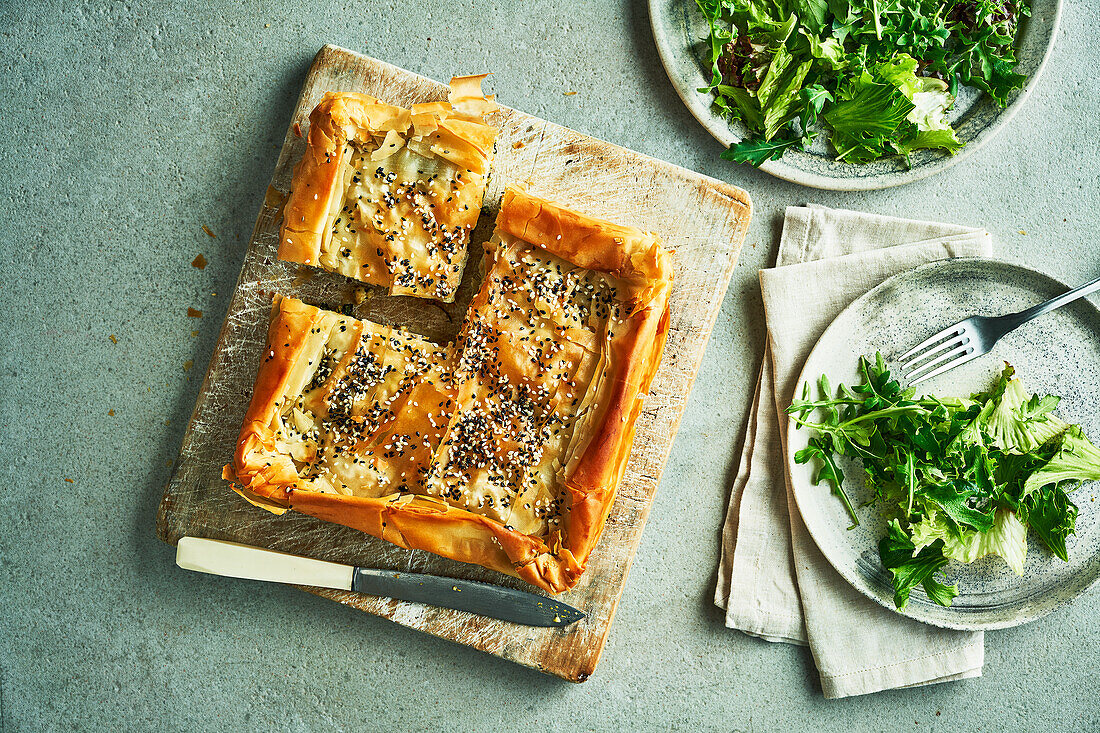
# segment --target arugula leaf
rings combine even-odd
[[[829,8],[827,0],[792,0],[792,9],[807,29],[814,34],[820,33],[825,27],[827,13]]]
[[[989,502],[985,503],[984,510],[973,505],[980,502],[980,497],[976,487],[963,480],[956,480],[952,482],[925,487],[921,497],[933,503],[949,517],[957,526],[972,528],[984,533],[992,528],[994,523],[994,506]]]
[[[822,374],[818,381],[819,390],[823,399],[821,406],[824,412],[826,422],[830,424],[835,424],[839,422],[840,418],[839,411],[835,404],[831,404],[830,398],[833,392],[829,381],[827,375]]]
[[[821,462],[812,480],[813,484],[817,485],[823,480],[829,483],[833,492],[842,502],[852,521],[849,530],[859,525],[859,520],[848,496],[843,487],[843,473],[835,461],[832,450],[820,438],[811,438],[808,447],[796,452],[794,459],[797,464],[804,464],[815,458]]]
[[[917,489],[917,482],[915,460],[912,452],[901,451],[905,456],[904,463],[900,465],[903,470],[904,483],[906,491],[906,508],[905,517],[907,522],[912,513],[914,497]]]
[[[740,163],[747,163],[757,167],[767,161],[780,158],[785,151],[800,142],[796,139],[772,141],[754,140],[742,141],[731,146],[720,155],[724,159]]]
[[[932,425],[926,424],[914,425],[912,432],[909,435],[910,440],[914,446],[924,453],[926,456],[937,455],[943,450],[943,445],[937,436],[937,432]]]
[[[1032,395],[1027,404],[1017,409],[1021,420],[1026,421],[1032,421],[1040,418],[1047,419],[1052,411],[1057,408],[1061,401],[1060,397],[1049,395],[1044,396],[1040,398],[1038,395]]]
[[[939,605],[947,607],[951,605],[953,600],[959,593],[957,584],[949,586],[935,580],[930,573],[922,582],[922,586],[931,600]]]
[[[710,30],[708,40],[711,81],[709,86],[698,90],[702,92],[708,92],[715,88],[722,80],[722,75],[719,65],[719,60],[723,52],[724,46],[732,40],[731,26],[723,23],[723,3],[719,0],[697,0],[697,5],[708,22]]]
[[[935,581],[932,575],[949,562],[942,554],[943,543],[939,540],[917,551],[913,543],[901,528],[896,518],[887,525],[887,533],[879,543],[880,558],[884,567],[891,571],[895,590],[894,601],[899,611],[907,606],[912,588],[922,584],[932,601],[942,605],[950,605],[951,600],[958,595],[957,586],[947,586]]]
[[[819,84],[815,84],[804,88],[801,92],[802,98],[802,114],[800,122],[805,134],[817,125],[818,116],[826,104],[833,101],[833,96],[827,89]]]
[[[903,397],[899,382],[891,377],[881,353],[877,353],[874,364],[865,356],[861,356],[859,362],[859,370],[864,379],[863,383],[853,388],[856,393],[868,395],[868,399],[864,401],[863,407],[868,410],[877,409],[884,406],[894,405]]]

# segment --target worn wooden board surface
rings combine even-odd
[[[454,337],[479,278],[480,243],[488,239],[504,185],[523,184],[533,193],[595,216],[657,232],[674,254],[676,277],[671,304],[672,320],[664,357],[639,420],[631,458],[601,539],[578,586],[559,598],[588,612],[588,619],[563,630],[525,627],[455,611],[325,589],[308,590],[394,621],[574,681],[583,681],[593,672],[610,628],[611,621],[690,390],[745,235],[752,209],[747,194],[737,188],[505,107],[489,120],[502,129],[483,216],[473,236],[464,285],[452,305],[374,294],[353,310],[356,316],[407,328],[442,341]],[[535,591],[525,583],[495,572],[417,551],[407,551],[352,529],[291,512],[279,517],[245,503],[220,478],[221,467],[229,461],[261,357],[272,295],[275,291],[335,310],[350,302],[356,283],[342,277],[276,259],[281,206],[304,146],[293,125],[306,129],[309,113],[326,90],[361,91],[400,105],[445,98],[446,86],[396,67],[331,45],[320,50],[307,76],[269,190],[251,238],[242,271],[157,518],[158,536],[172,544],[187,535],[229,540],[340,562],[482,580]]]

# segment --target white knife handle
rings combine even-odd
[[[354,570],[352,566],[313,559],[236,543],[193,537],[182,537],[177,544],[176,564],[183,569],[224,576],[350,590]]]

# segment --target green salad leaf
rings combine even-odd
[[[951,561],[971,563],[988,556],[1000,556],[1016,574],[1023,574],[1030,528],[1053,555],[1067,560],[1067,538],[1074,533],[1078,510],[1067,494],[1083,481],[1100,480],[1100,450],[1076,427],[1053,415],[1060,398],[1029,394],[1009,365],[988,391],[963,398],[918,397],[892,377],[881,354],[859,360],[860,384],[833,388],[825,375],[818,380],[816,398],[809,383],[787,410],[797,425],[814,431],[806,448],[796,453],[795,462],[815,464],[814,483],[827,482],[856,526],[859,521],[840,457],[859,460],[870,501],[885,510],[889,524],[879,546],[882,565],[892,573],[897,608],[905,608],[914,589],[921,588],[931,601],[948,606],[959,591],[936,580],[934,574]]]
[[[963,147],[948,119],[960,85],[984,91],[1001,107],[1027,79],[1016,71],[1015,41],[1021,17],[1030,15],[1029,0],[695,0],[709,28],[705,49],[710,83],[701,90],[713,94],[717,112],[742,121],[750,133],[726,159],[757,165],[779,156],[789,148],[803,149],[825,131],[839,160],[860,163],[898,154],[906,159],[914,150],[935,149],[951,154]],[[785,143],[761,148],[754,143]]]
[[[882,538],[879,545],[880,557],[884,567],[891,571],[895,591],[894,602],[899,609],[907,605],[911,590],[918,585],[922,586],[929,597],[942,605],[950,605],[950,601],[959,594],[956,586],[947,586],[934,579],[934,574],[949,562],[943,554],[943,542],[939,540],[918,550],[896,519],[888,523],[886,536]]]
[[[749,141],[735,144],[721,154],[721,158],[741,163],[749,163],[757,167],[766,161],[780,158],[787,149],[798,142],[797,140],[788,140],[775,142],[757,141]]]
[[[1100,449],[1091,443],[1078,426],[1071,425],[1065,429],[1058,444],[1058,452],[1045,464],[1026,479],[1023,492],[1025,496],[1045,485],[1061,485],[1068,482],[1080,482],[1100,479]]]
[[[1075,526],[1078,509],[1063,490],[1055,486],[1047,486],[1028,495],[1021,505],[1021,512],[1031,529],[1035,531],[1044,544],[1051,552],[1064,561],[1068,561],[1068,553],[1066,547],[1066,540],[1069,535],[1075,533]]]
[[[818,485],[821,481],[826,481],[832,488],[834,495],[840,498],[853,523],[849,529],[859,525],[858,518],[848,496],[843,487],[843,474],[837,465],[832,452],[821,438],[811,438],[808,447],[795,453],[795,462],[802,464],[817,458],[819,463],[818,470],[813,479],[814,485]]]
[[[1034,397],[1028,394],[1019,379],[1014,376],[1014,370],[1009,366],[1003,373],[993,397],[988,403],[980,418],[984,432],[990,436],[992,444],[1008,453],[1027,454],[1066,430],[1070,426],[1050,413],[1060,403],[1060,398],[1054,396]]]
[[[860,76],[851,80],[838,91],[837,104],[822,117],[832,129],[831,141],[839,160],[856,163],[870,162],[895,151],[893,142],[901,133],[903,126],[910,125],[907,118],[914,106],[901,90],[881,74],[864,70]]]
[[[945,557],[965,563],[971,563],[989,555],[997,555],[1004,559],[1013,571],[1022,576],[1027,550],[1027,528],[1014,511],[1003,509],[998,510],[993,521],[987,530],[968,529],[953,523],[949,518],[933,509],[924,513],[920,520],[910,526],[910,536],[916,547],[921,548],[939,541],[943,543],[942,550]]]

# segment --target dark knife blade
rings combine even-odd
[[[568,605],[545,596],[481,582],[455,579],[423,574],[355,567],[352,581],[352,590],[361,593],[421,603],[474,613],[529,626],[556,627],[568,626],[586,617],[584,613]]]

